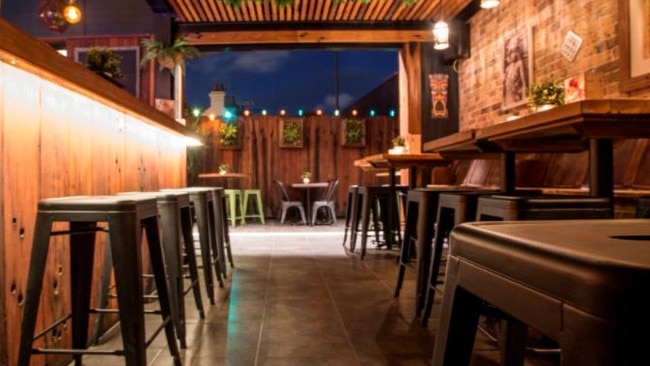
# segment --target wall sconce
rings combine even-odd
[[[499,6],[500,2],[499,0],[481,0],[480,5],[481,8],[484,9],[488,9],[493,8]]]
[[[443,21],[439,21],[434,24],[433,30],[434,42],[434,49],[439,50],[443,50],[449,48],[449,27],[447,23]]]
[[[75,0],[70,0],[67,6],[66,5],[63,11],[64,16],[67,22],[71,24],[75,24],[79,22],[81,19],[82,14],[80,8],[76,5]]]

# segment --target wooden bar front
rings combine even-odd
[[[24,34],[0,18],[0,136],[0,165],[2,169],[0,197],[2,211],[0,224],[1,250],[0,282],[3,290],[0,305],[0,317],[4,323],[0,324],[0,364],[16,364],[22,306],[32,245],[37,201],[43,198],[74,195],[99,195],[130,191],[154,190],[184,186],[186,182],[186,140],[188,136],[197,137],[190,130],[78,64],[60,55],[51,47]],[[69,277],[70,259],[67,245],[54,245],[49,254],[37,330],[69,312],[70,292]],[[45,335],[49,347],[65,347],[70,345],[70,335],[67,328],[60,326]],[[62,364],[69,356],[36,356],[33,364]],[[96,252],[94,283],[97,289],[102,265],[103,246],[99,245]],[[93,307],[97,298],[93,296]]]

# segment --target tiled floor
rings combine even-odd
[[[205,319],[199,319],[191,295],[186,297],[188,340],[188,348],[181,351],[185,365],[283,365],[429,365],[431,361],[438,303],[428,328],[424,328],[414,316],[413,270],[409,268],[400,298],[393,298],[397,269],[395,262],[396,251],[370,249],[363,262],[356,254],[349,254],[342,245],[343,225],[310,227],[289,225],[279,226],[272,221],[265,225],[251,224],[230,230],[235,264],[223,289],[218,290],[217,304],[210,306],[204,293]],[[497,346],[479,334],[471,365],[498,365]],[[162,333],[148,350],[149,361],[155,365],[173,365]],[[110,365],[124,363],[120,357],[85,357],[84,364]],[[526,365],[553,365],[557,364],[532,354]],[[103,347],[119,341],[118,337],[108,337]]]

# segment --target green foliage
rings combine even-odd
[[[402,136],[401,135],[394,137],[391,141],[394,147],[401,146],[405,146],[405,138]]]
[[[294,121],[288,121],[283,124],[282,137],[282,141],[287,144],[297,144],[300,140],[300,128],[298,123]]]
[[[220,171],[226,172],[230,170],[230,168],[229,164],[225,163],[221,163],[218,168],[220,172],[222,172]]]
[[[551,79],[547,79],[541,83],[531,85],[529,95],[529,105],[533,106],[550,105],[560,105],[564,104],[565,96],[565,91],[562,83]]]
[[[124,76],[121,71],[121,63],[122,57],[111,50],[107,48],[94,47],[89,49],[86,61],[86,67],[91,70],[105,73],[115,79],[120,79]]]
[[[312,174],[310,173],[312,172],[307,171],[303,171],[300,176],[301,179],[311,179]]]
[[[173,74],[173,70],[176,65],[180,65],[184,70],[185,64],[185,59],[192,59],[200,56],[199,51],[185,40],[181,38],[177,38],[172,45],[166,45],[161,42],[151,38],[147,38],[140,41],[144,49],[144,53],[141,62],[141,66],[144,66],[150,60],[154,59],[158,61],[159,69],[168,68]]]
[[[363,135],[363,120],[353,119],[347,119],[345,122],[345,139],[347,143],[358,143],[362,141]]]
[[[239,129],[236,123],[224,123],[219,128],[218,132],[220,139],[220,144],[223,146],[233,146],[238,144],[239,140]]]

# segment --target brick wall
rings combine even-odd
[[[526,104],[507,110],[503,109],[503,72],[504,43],[516,33],[525,32],[532,40],[529,45],[531,83],[548,77],[563,79],[582,73],[597,73],[601,81],[603,97],[650,97],[650,90],[643,90],[633,95],[621,94],[619,82],[619,25],[618,0],[504,0],[497,9],[479,11],[470,21],[471,31],[471,58],[458,62],[461,107],[460,130],[478,128],[502,122],[511,114],[525,115],[530,111]],[[583,39],[581,47],[574,60],[570,61],[560,54],[560,49],[566,35],[571,30]]]

